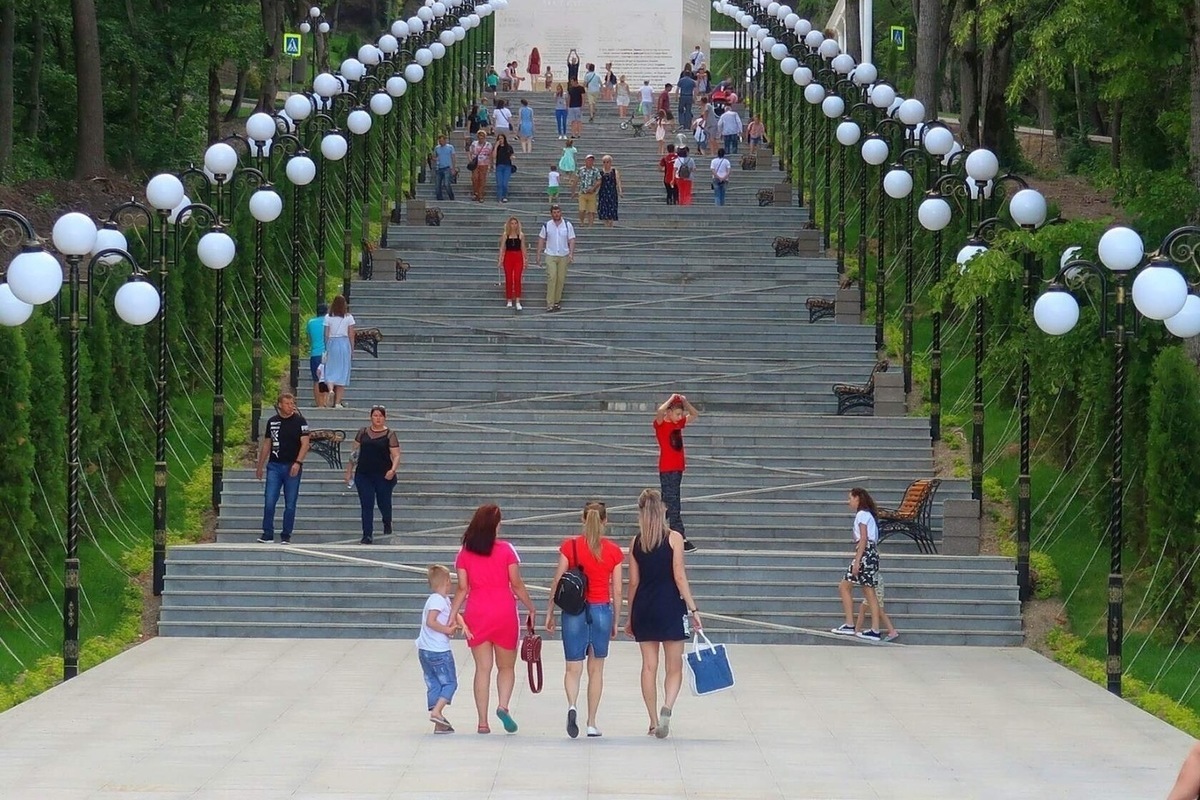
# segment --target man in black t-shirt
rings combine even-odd
[[[585,94],[585,88],[577,81],[570,81],[567,89],[568,99],[567,119],[570,126],[570,132],[573,139],[582,136],[582,110]]]
[[[310,442],[308,425],[304,417],[296,411],[296,402],[293,394],[285,393],[279,396],[276,403],[277,413],[268,419],[259,452],[256,467],[256,479],[266,478],[262,533],[258,542],[273,542],[275,509],[282,490],[285,504],[280,541],[285,544],[290,542],[293,530],[303,462],[308,452]]]

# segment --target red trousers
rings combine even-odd
[[[514,300],[522,298],[522,277],[525,266],[524,252],[518,250],[505,251],[503,265],[505,277],[505,296],[507,300]]]
[[[676,178],[676,184],[679,194],[679,205],[691,205],[692,201],[692,195],[693,183],[692,179],[680,179]]]

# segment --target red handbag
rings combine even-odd
[[[522,640],[520,650],[521,660],[527,663],[528,679],[531,692],[539,694],[543,686],[543,670],[541,658],[542,638],[535,633],[533,613],[529,613],[527,617],[525,634]]]

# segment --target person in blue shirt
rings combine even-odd
[[[679,126],[685,130],[691,127],[693,116],[693,105],[696,83],[690,65],[686,65],[682,74],[678,80],[677,85],[679,94],[678,107]]]
[[[306,331],[310,345],[310,368],[313,384],[313,395],[315,407],[325,407],[328,391],[326,386],[319,375],[319,370],[325,355],[325,340],[324,335],[325,319],[328,310],[326,303],[319,303],[316,308],[316,315],[307,322]]]
[[[452,185],[452,177],[457,172],[454,146],[448,144],[446,135],[440,135],[435,150],[437,175],[436,194],[437,200],[442,201],[444,192],[450,201],[455,199]]]

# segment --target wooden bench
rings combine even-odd
[[[806,306],[809,313],[809,324],[813,323],[821,319],[834,317],[836,306],[835,301],[823,298],[815,297],[809,297],[806,301]]]
[[[922,553],[933,554],[937,552],[933,539],[930,521],[934,496],[940,485],[940,480],[934,478],[914,480],[906,490],[899,507],[895,509],[879,507],[877,520],[880,543],[892,535],[903,535],[913,540]]]
[[[381,331],[377,328],[367,328],[360,330],[356,330],[355,335],[354,349],[363,352],[367,353],[378,359],[378,346],[383,337]]]
[[[345,431],[329,429],[318,429],[309,431],[309,447],[311,452],[324,459],[331,468],[342,469],[343,465],[341,453],[341,445],[346,436]]]
[[[836,384],[831,388],[838,402],[836,414],[843,415],[849,411],[860,408],[874,409],[874,398],[875,378],[878,373],[887,371],[889,363],[885,358],[875,364],[866,383],[861,385],[851,384]]]

